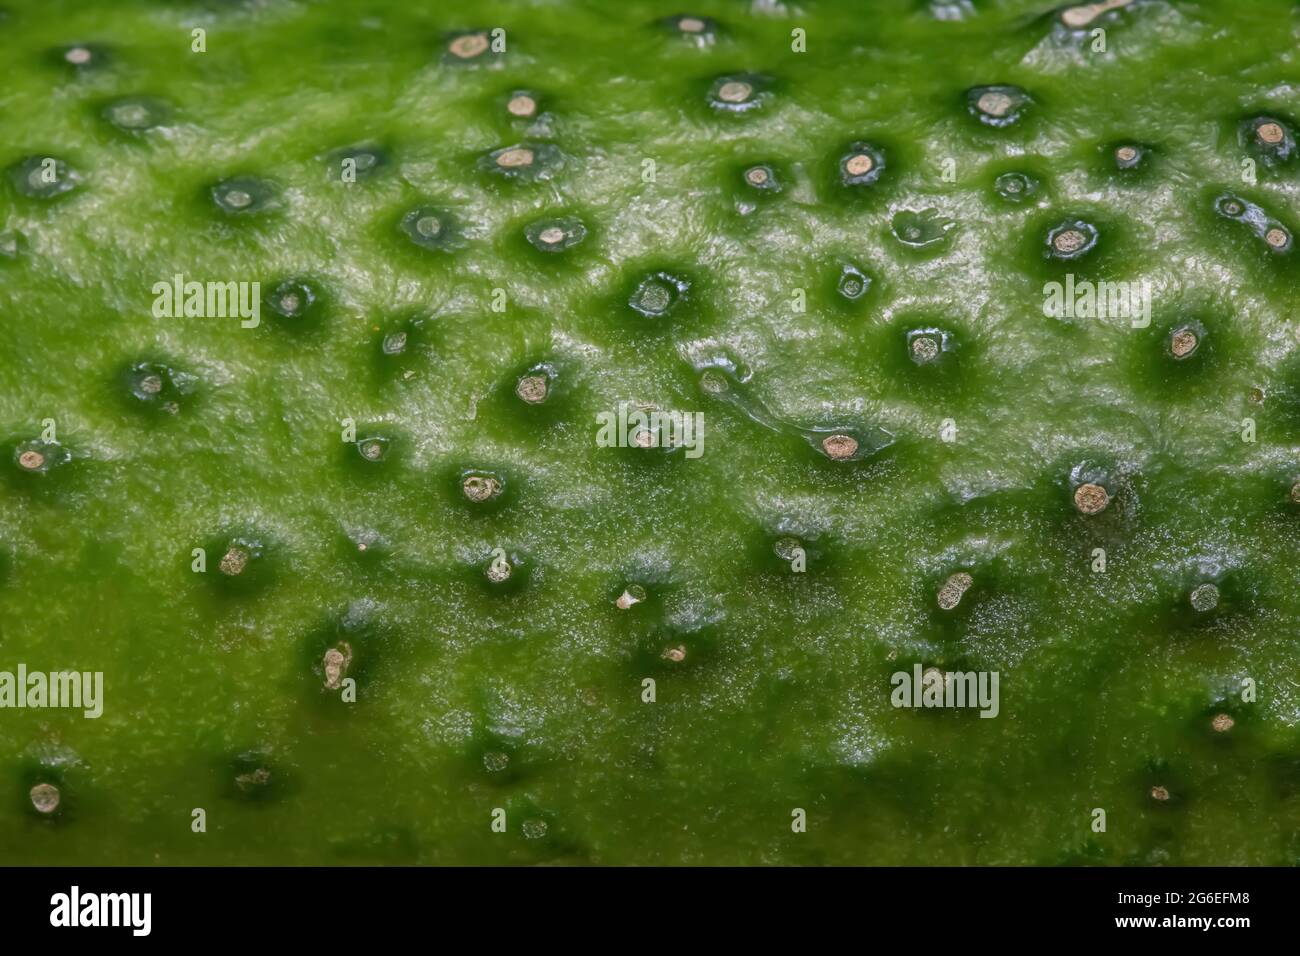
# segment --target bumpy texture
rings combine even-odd
[[[12,863],[1295,863],[1300,857],[1300,682],[1296,678],[1300,405],[1295,300],[1297,5],[1289,0],[1112,3],[1054,11],[1034,0],[849,3],[710,0],[687,12],[654,2],[44,2],[0,15],[0,429],[4,430],[0,573],[0,669],[103,671],[104,713],[0,709],[0,861]],[[890,675],[917,666],[1001,674],[1000,713],[894,708]],[[598,416],[625,403],[704,415],[704,452],[600,445]],[[1152,321],[1044,315],[1046,283],[1149,281]],[[154,315],[155,283],[259,281],[262,319]]]

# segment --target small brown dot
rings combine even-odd
[[[1296,481],[1290,489],[1290,499],[1292,503],[1300,505],[1300,481]]]
[[[913,339],[911,343],[911,350],[914,360],[922,364],[932,361],[939,355],[940,350],[939,345],[933,337],[922,335]]]
[[[843,460],[852,458],[858,450],[860,444],[853,437],[846,435],[832,435],[823,439],[821,443],[824,453],[833,460]]]
[[[480,33],[462,35],[452,40],[448,47],[449,52],[456,57],[463,59],[470,59],[483,53],[490,46],[486,34]]]
[[[627,610],[635,605],[644,601],[646,597],[646,593],[644,589],[638,585],[633,584],[625,588],[615,602],[617,608],[621,610]]]
[[[33,807],[40,813],[48,815],[52,813],[58,808],[61,798],[60,791],[53,785],[46,783],[40,783],[33,786],[30,790],[30,797]]]
[[[1275,227],[1266,231],[1265,240],[1272,248],[1284,248],[1288,243],[1290,238],[1287,232],[1280,228]]]
[[[745,102],[753,94],[753,88],[751,84],[741,81],[728,81],[721,86],[718,91],[718,98],[723,102],[736,104]]]
[[[769,181],[770,177],[769,171],[762,167],[753,167],[746,172],[745,177],[750,184],[757,186],[761,186],[765,184]]]
[[[798,538],[792,537],[783,537],[774,542],[773,546],[773,550],[776,555],[784,561],[793,561],[803,550],[802,543]]]
[[[663,653],[663,657],[668,660],[673,662],[678,663],[684,660],[686,656],[686,650],[684,645],[678,645],[678,646],[666,649]]]
[[[924,683],[931,686],[947,686],[949,682],[949,676],[937,667],[931,666],[923,670],[922,678]]]
[[[1175,331],[1170,340],[1170,350],[1175,359],[1185,358],[1194,352],[1199,344],[1199,340],[1195,332],[1187,327]]]
[[[516,387],[516,394],[520,399],[529,404],[539,404],[547,398],[548,390],[548,382],[545,375],[528,375],[519,380]]]
[[[535,158],[534,152],[530,149],[523,147],[513,147],[505,150],[497,155],[495,162],[502,168],[518,168],[531,166]]]
[[[28,471],[36,471],[40,469],[45,465],[46,459],[41,452],[33,450],[27,450],[19,454],[18,462],[21,468]]]
[[[1133,0],[1100,0],[1098,2],[1079,4],[1067,8],[1061,12],[1060,17],[1063,24],[1069,28],[1076,29],[1088,26],[1099,16],[1107,11],[1128,6]]]
[[[875,163],[873,158],[869,154],[863,153],[859,153],[850,157],[845,164],[845,168],[848,173],[853,176],[860,176],[869,173],[874,167]]]
[[[1077,487],[1074,493],[1074,503],[1079,512],[1086,515],[1094,515],[1104,511],[1109,502],[1109,495],[1105,488],[1099,484],[1093,483],[1084,483]]]
[[[1192,608],[1199,613],[1206,613],[1218,607],[1220,596],[1219,590],[1215,584],[1207,582],[1199,585],[1192,590],[1189,595],[1189,602]]]
[[[219,564],[219,569],[222,574],[233,577],[241,574],[245,569],[250,557],[247,551],[239,547],[231,547],[223,556]]]
[[[1251,388],[1248,394],[1248,400],[1255,404],[1260,404],[1264,402],[1266,397],[1265,391],[1260,387],[1256,386]]]
[[[1087,243],[1087,237],[1078,229],[1066,229],[1056,235],[1052,241],[1053,248],[1058,252],[1064,254],[1071,254],[1082,248]]]
[[[1011,111],[1014,105],[1012,97],[1002,91],[987,91],[978,97],[977,106],[980,111],[988,115],[1001,118]]]
[[[955,573],[946,580],[937,595],[937,602],[941,610],[950,611],[957,607],[965,593],[974,583],[973,577],[965,571]]]
[[[500,483],[497,479],[491,476],[479,475],[471,475],[464,479],[462,485],[463,492],[466,498],[473,502],[479,503],[489,500],[498,494],[501,488]]]
[[[1151,787],[1150,796],[1157,801],[1164,802],[1170,800],[1170,794],[1167,788],[1160,785]]]
[[[240,774],[235,777],[236,786],[243,792],[248,792],[256,788],[267,786],[271,779],[271,773],[268,769],[260,767],[248,773]]]
[[[1235,724],[1234,719],[1229,715],[1225,713],[1221,713],[1214,716],[1211,722],[1212,729],[1218,733],[1225,733],[1232,729]]]
[[[1282,142],[1285,136],[1285,131],[1281,125],[1272,121],[1262,123],[1256,127],[1256,134],[1260,141],[1267,144],[1272,145]]]
[[[141,391],[146,394],[153,395],[157,394],[162,390],[163,384],[161,377],[157,374],[149,374],[140,380],[139,386]]]
[[[498,558],[491,561],[486,569],[485,575],[489,581],[495,584],[499,584],[504,582],[510,578],[513,572],[513,568],[508,560]]]
[[[508,112],[517,117],[524,118],[532,117],[536,112],[537,108],[537,104],[533,97],[526,94],[517,94],[510,99],[507,105]]]
[[[1116,150],[1116,158],[1122,163],[1129,163],[1133,161],[1138,157],[1138,153],[1137,149],[1131,146],[1123,146]]]
[[[702,375],[700,379],[700,385],[703,390],[711,394],[721,394],[727,392],[729,388],[728,382],[725,377],[714,369],[708,369]]]
[[[1068,8],[1061,12],[1060,16],[1061,22],[1068,27],[1076,29],[1086,26],[1095,18],[1096,14],[1089,5],[1081,5]]]
[[[383,445],[378,439],[361,442],[360,451],[363,457],[370,461],[376,461],[383,457],[384,449]]]
[[[344,643],[341,647],[328,648],[323,657],[323,666],[325,677],[325,687],[330,690],[341,688],[342,679],[351,659],[350,647]]]

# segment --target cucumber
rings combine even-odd
[[[103,709],[19,707],[0,677],[0,861],[72,864],[1294,864],[1300,861],[1300,692],[1294,650],[1300,615],[1300,357],[1297,353],[1295,3],[1137,0],[1052,6],[1049,0],[706,0],[684,11],[656,2],[48,0],[0,16],[0,169],[0,671],[101,673]]]

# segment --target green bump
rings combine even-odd
[[[492,37],[492,31],[485,29],[470,29],[451,32],[444,39],[442,62],[447,65],[463,67],[498,66],[506,54],[501,48],[501,39]]]
[[[220,535],[209,539],[205,546],[207,565],[204,576],[217,593],[233,597],[248,597],[263,589],[270,583],[272,575],[272,558],[266,538],[259,534],[248,532],[238,532],[231,535]]]
[[[1080,259],[1089,254],[1097,246],[1099,238],[1099,230],[1089,222],[1079,219],[1070,219],[1062,222],[1050,229],[1045,238],[1044,255],[1051,259],[1065,261]]]
[[[1268,167],[1282,166],[1293,161],[1297,154],[1294,124],[1272,115],[1261,115],[1242,121],[1239,127],[1239,137],[1242,144],[1250,155],[1258,158]]]
[[[1030,174],[1018,171],[1011,171],[998,175],[994,182],[994,191],[1003,199],[1010,203],[1019,204],[1032,200],[1039,192],[1041,188],[1041,182],[1035,177]]]
[[[748,188],[763,193],[777,193],[783,189],[783,185],[773,167],[768,164],[755,164],[744,169],[742,173],[742,181]]]
[[[385,170],[390,161],[389,153],[381,146],[374,144],[361,144],[340,149],[327,156],[326,166],[330,178],[346,184],[358,183],[375,177]]]
[[[501,499],[505,490],[505,481],[497,472],[473,470],[462,473],[460,480],[460,488],[465,500],[473,505],[482,506],[495,502]]]
[[[69,43],[50,52],[49,59],[64,69],[71,70],[78,74],[93,73],[107,68],[112,65],[113,55],[106,46],[95,43]]]
[[[61,803],[61,792],[55,785],[48,783],[39,783],[32,786],[29,792],[29,796],[32,808],[39,814],[43,816],[51,816],[57,812]]]
[[[957,608],[966,592],[974,585],[974,579],[970,573],[965,571],[961,571],[953,574],[947,578],[937,594],[937,603],[940,610],[947,612]]]
[[[1033,102],[1025,89],[1012,85],[974,86],[966,91],[965,99],[968,112],[983,125],[999,129],[1012,126],[1019,123]]]
[[[1139,143],[1126,141],[1106,147],[1105,151],[1114,170],[1119,173],[1132,175],[1146,168],[1151,163],[1152,148]]]
[[[624,587],[614,603],[619,610],[626,611],[646,601],[648,597],[646,589],[637,583],[629,583]]]
[[[1166,346],[1169,356],[1177,361],[1185,361],[1195,355],[1201,347],[1206,333],[1204,327],[1199,323],[1193,322],[1180,325],[1170,332],[1167,341]]]
[[[67,465],[72,459],[72,453],[58,442],[39,439],[18,442],[12,450],[12,465],[20,475],[39,477],[49,476]]]
[[[862,298],[870,288],[872,280],[862,270],[851,264],[844,264],[841,268],[837,283],[837,291],[845,300],[856,301]]]
[[[82,175],[62,160],[55,157],[34,155],[23,158],[8,169],[9,181],[20,194],[29,198],[45,200],[52,199],[72,191],[82,182]]]
[[[138,409],[167,416],[176,416],[192,402],[198,385],[198,377],[194,374],[176,369],[170,364],[146,361],[134,363],[123,372],[122,381],[125,396],[131,405]]]
[[[278,205],[279,189],[275,184],[267,180],[245,176],[239,176],[224,180],[210,188],[212,200],[219,210],[229,216],[237,217],[258,215],[272,210]]]
[[[321,309],[321,289],[314,280],[304,277],[293,277],[272,284],[266,296],[266,303],[272,313],[297,325],[317,315]]]
[[[1119,11],[1133,4],[1136,0],[1094,0],[1094,2],[1075,3],[1064,6],[1056,14],[1059,24],[1067,30],[1082,33],[1099,23],[1113,20]]]
[[[878,181],[885,172],[886,159],[882,150],[874,145],[863,141],[851,143],[842,153],[839,160],[840,177],[843,184],[852,187],[870,186]]]
[[[559,253],[583,243],[587,236],[587,228],[581,220],[575,217],[546,218],[529,224],[525,227],[525,235],[529,243],[540,251],[548,253]]]
[[[1190,593],[1189,602],[1194,611],[1201,614],[1209,613],[1218,607],[1220,598],[1219,590],[1213,582],[1207,582],[1196,586]]]
[[[521,182],[540,182],[553,179],[565,164],[564,154],[554,144],[527,142],[495,149],[480,157],[479,167],[494,177]]]
[[[160,101],[149,97],[125,97],[113,101],[104,107],[103,115],[106,120],[120,131],[132,134],[148,131],[167,124],[169,120],[171,112],[167,105]]]
[[[389,320],[374,330],[373,349],[375,374],[382,380],[411,384],[417,382],[434,354],[429,317],[422,312],[405,314]]]
[[[552,397],[559,378],[558,370],[551,363],[541,363],[532,367],[515,381],[514,394],[524,404],[532,406],[542,405]]]
[[[532,568],[530,562],[519,552],[496,549],[491,555],[483,560],[478,568],[480,579],[490,593],[498,595],[517,594],[527,586]]]
[[[353,443],[356,459],[364,465],[375,466],[388,461],[392,457],[393,449],[393,439],[389,436],[378,434],[369,434],[359,438]]]
[[[937,328],[922,328],[908,331],[906,335],[907,356],[917,366],[932,366],[937,364],[955,350],[955,341],[949,333]]]
[[[893,236],[903,245],[916,249],[929,249],[942,246],[956,227],[956,221],[942,215],[937,209],[930,208],[918,211],[900,210],[893,217],[890,225]]]
[[[458,223],[448,210],[430,205],[421,205],[404,213],[398,226],[411,242],[422,249],[441,252],[451,252],[460,248],[463,243],[462,233]]]
[[[661,27],[692,45],[702,48],[712,46],[718,39],[719,28],[717,22],[710,17],[687,13],[666,18],[660,21]]]
[[[740,73],[724,75],[714,78],[707,95],[708,104],[715,112],[736,115],[748,114],[759,110],[768,104],[773,97],[771,79],[757,74]]]
[[[648,318],[659,318],[669,315],[689,291],[690,283],[686,280],[666,272],[657,272],[643,279],[637,286],[628,301],[628,305],[635,311]]]
[[[285,795],[288,781],[284,770],[277,765],[268,748],[258,747],[236,753],[228,761],[225,768],[225,781],[224,796],[246,802],[268,802],[280,799]]]

